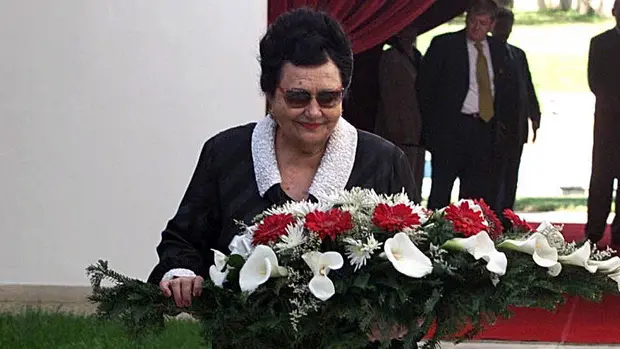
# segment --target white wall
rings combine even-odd
[[[265,108],[258,84],[258,42],[266,26],[266,0],[2,0],[0,4],[0,284],[87,285],[84,267],[100,258],[109,260],[112,268],[135,277],[145,278],[156,261],[155,248],[167,220],[174,214],[194,167],[203,141],[221,129],[260,118]]]

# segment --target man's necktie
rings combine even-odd
[[[475,42],[475,46],[477,50],[477,56],[476,73],[478,85],[479,99],[479,113],[481,118],[487,123],[494,115],[494,107],[487,61],[483,51],[481,42]]]

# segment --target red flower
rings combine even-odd
[[[473,201],[480,206],[482,210],[485,219],[489,225],[489,230],[488,232],[491,238],[494,239],[500,236],[503,232],[504,228],[494,211],[489,207],[483,199],[478,200]]]
[[[378,204],[373,213],[372,222],[378,227],[388,232],[397,232],[409,227],[420,224],[420,218],[418,214],[414,213],[410,206],[403,204],[398,204],[394,206],[390,206],[386,204]]]
[[[522,229],[528,232],[532,231],[532,228],[529,224],[510,209],[506,209],[503,211],[503,215],[508,219],[515,229]]]
[[[315,211],[307,214],[305,218],[305,227],[309,230],[317,233],[322,240],[324,240],[328,237],[335,241],[337,235],[349,230],[353,228],[351,212],[341,210],[337,208],[333,208],[326,212],[320,211]]]
[[[281,236],[287,234],[286,227],[290,224],[294,223],[295,221],[294,217],[290,214],[275,214],[265,217],[264,219],[259,225],[253,235],[253,245],[268,244],[277,240]]]
[[[449,206],[445,209],[445,219],[452,222],[454,230],[460,233],[465,237],[469,237],[477,234],[481,231],[485,231],[489,228],[483,223],[485,222],[481,212],[476,212],[469,206],[469,202],[465,201],[458,206],[453,204]]]

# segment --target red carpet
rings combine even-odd
[[[496,325],[489,327],[477,338],[488,340],[531,341],[591,344],[620,344],[620,296],[608,296],[600,303],[590,302],[575,298],[569,298],[565,305],[553,313],[545,310],[520,308],[514,310],[515,314],[511,319],[498,321]],[[566,241],[582,240],[584,224],[565,224],[563,231]],[[606,244],[610,242],[609,232],[606,232],[606,237],[600,242]]]

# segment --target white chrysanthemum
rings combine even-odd
[[[555,226],[547,221],[543,221],[537,228],[536,232],[540,233],[546,237],[550,246],[557,249],[562,248],[565,244],[565,240],[561,232],[563,226]]]
[[[423,207],[419,205],[412,205],[414,206],[409,206],[411,207],[414,214],[417,214],[420,220],[420,225],[424,224],[428,221],[429,217],[429,211]]]
[[[354,188],[349,191],[343,190],[333,191],[325,196],[324,201],[334,206],[338,205],[338,206],[368,207],[372,207],[379,203],[385,201],[373,190],[357,188]]]
[[[327,203],[321,202],[322,203],[317,203],[306,201],[302,201],[300,202],[288,202],[280,206],[269,209],[266,212],[267,215],[280,214],[291,214],[296,217],[303,217],[309,213],[317,210],[322,211],[326,211],[333,207]]]
[[[276,243],[275,248],[280,251],[294,248],[304,243],[306,239],[304,232],[304,224],[302,220],[298,220],[296,224],[287,226],[286,230],[288,234],[280,236],[280,242]]]
[[[381,248],[382,243],[376,240],[372,234],[370,237],[366,239],[366,243],[364,243],[360,240],[349,238],[345,238],[343,241],[348,244],[345,248],[347,257],[350,261],[351,265],[355,267],[354,270],[355,271],[366,265],[368,259],[370,259],[374,252],[376,250]]]
[[[398,204],[403,204],[408,205],[413,207],[413,203],[409,198],[407,194],[403,191],[399,192],[401,193],[394,194],[389,197],[390,204],[391,203],[395,205]]]

